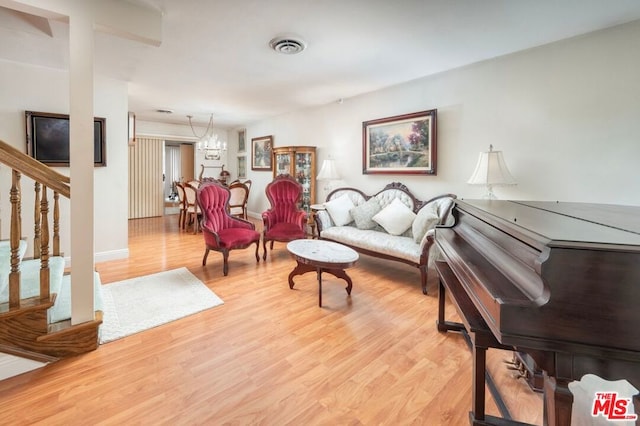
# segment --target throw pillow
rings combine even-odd
[[[365,202],[351,209],[350,213],[354,220],[357,228],[365,230],[376,228],[377,224],[374,220],[373,222],[372,217],[381,211],[381,207],[378,201],[374,196]]]
[[[440,219],[437,213],[437,205],[433,202],[422,207],[418,212],[412,226],[412,233],[414,241],[419,244],[428,230],[434,228],[439,223]]]
[[[391,235],[400,235],[410,228],[416,216],[416,214],[400,200],[396,198],[388,205],[378,213],[373,216],[373,220],[379,224]]]
[[[353,221],[350,211],[354,206],[353,202],[347,194],[341,196],[330,201],[324,203],[324,205],[331,218],[333,222],[336,226],[343,226],[348,224]]]

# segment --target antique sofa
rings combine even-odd
[[[355,188],[339,188],[331,192],[314,216],[319,238],[344,244],[363,254],[402,262],[416,267],[420,270],[422,291],[427,295],[427,275],[430,264],[430,253],[436,249],[434,242],[435,226],[449,224],[453,219],[450,214],[456,196],[452,194],[444,194],[425,201],[418,200],[404,184],[393,182],[374,195],[367,195]]]

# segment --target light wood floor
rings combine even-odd
[[[290,291],[286,279],[294,264],[283,244],[277,244],[265,262],[256,263],[252,249],[231,252],[229,276],[222,276],[220,253],[211,252],[206,268],[201,265],[204,248],[202,236],[178,230],[175,216],[130,221],[129,240],[130,258],[96,265],[104,284],[137,276],[185,266],[225,301],[223,305],[99,347],[96,351],[62,361],[0,382],[0,416],[14,424],[32,423],[70,425],[109,424],[151,424],[372,425],[466,425],[471,404],[471,353],[461,334],[441,334],[436,331],[437,301],[437,281],[432,273],[426,297],[421,293],[418,270],[407,265],[362,256],[357,265],[347,271],[355,283],[351,297],[347,297],[343,281],[328,275],[323,279],[323,307],[319,309],[315,273],[296,277],[296,288]],[[506,396],[512,416],[518,420],[542,425],[542,400],[500,363],[511,354],[492,352],[490,358],[496,381]],[[487,414],[500,415],[495,405],[489,397]]]

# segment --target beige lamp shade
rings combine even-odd
[[[481,152],[474,171],[467,183],[474,185],[486,185],[488,191],[485,197],[491,199],[496,198],[492,190],[493,185],[517,185],[516,181],[509,171],[505,162],[501,151],[494,151],[491,144],[488,152]]]
[[[319,173],[317,176],[317,180],[321,181],[322,180],[327,180],[327,181],[340,179],[337,169],[335,165],[335,161],[332,159],[324,159],[323,163]]]
[[[317,176],[317,181],[325,181],[324,190],[329,193],[332,189],[332,182],[340,179],[339,172],[338,174],[337,168],[333,159],[329,158],[324,160],[320,171]]]

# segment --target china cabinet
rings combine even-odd
[[[301,207],[309,213],[311,204],[315,204],[316,188],[316,147],[312,146],[287,146],[283,147],[273,147],[274,178],[281,174],[288,174],[294,177],[303,187],[303,194],[301,203]]]

